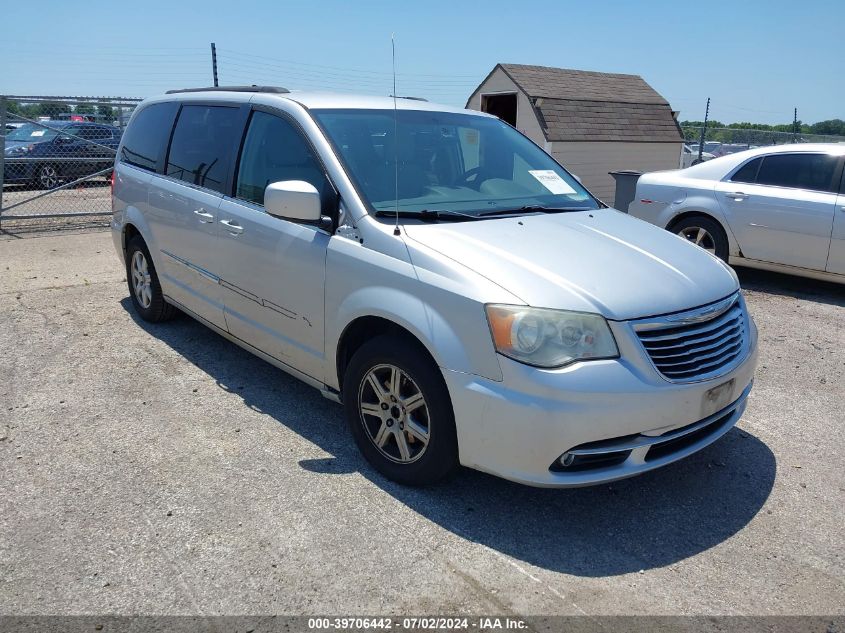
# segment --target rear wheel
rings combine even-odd
[[[705,216],[689,216],[674,224],[669,230],[727,262],[729,255],[729,244],[725,231],[717,221]]]
[[[177,312],[176,308],[165,301],[155,268],[146,245],[142,238],[136,235],[127,243],[126,256],[127,278],[130,295],[135,309],[143,320],[154,322],[161,322],[171,319]]]
[[[384,335],[365,343],[352,357],[345,373],[343,389],[343,400],[348,425],[357,445],[368,461],[387,478],[408,485],[428,485],[443,479],[457,466],[458,454],[454,417],[448,391],[439,369],[419,346],[399,336]]]

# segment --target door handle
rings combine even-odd
[[[194,209],[194,213],[201,219],[199,221],[202,223],[213,223],[213,218],[214,218],[213,214],[207,212],[202,208]]]
[[[227,227],[228,232],[232,235],[238,235],[242,233],[244,228],[232,220],[227,219],[225,220],[221,220],[220,223]]]
[[[749,195],[743,192],[732,192],[727,194],[729,197],[737,201],[740,201],[749,198]]]

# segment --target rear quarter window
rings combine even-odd
[[[757,158],[750,161],[737,170],[731,178],[731,182],[750,183],[755,183],[760,165],[762,162],[762,158]]]
[[[145,107],[134,116],[123,136],[123,141],[119,155],[119,161],[154,172],[164,155],[179,104],[175,102],[166,102],[153,104]]]

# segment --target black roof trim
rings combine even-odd
[[[265,93],[285,94],[291,92],[284,87],[268,86],[248,85],[250,86],[224,86],[180,89],[168,90],[165,94],[195,93],[193,92],[242,92]]]

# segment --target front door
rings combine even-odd
[[[292,122],[282,116],[258,110],[252,113],[236,173],[235,196],[223,200],[219,209],[218,244],[219,273],[225,308],[225,318],[230,333],[262,351],[308,375],[320,379],[324,372],[324,291],[326,254],[331,235],[314,226],[292,222],[271,216],[263,210],[264,190],[269,183],[287,180],[302,180],[314,185],[326,201],[331,200],[331,186],[314,151]]]
[[[752,259],[823,271],[827,260],[836,195],[833,184],[838,167],[838,158],[824,154],[796,153],[768,155],[750,162],[734,174],[731,179],[717,183],[716,194],[724,210],[744,257]]]

